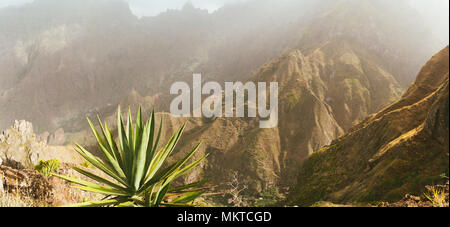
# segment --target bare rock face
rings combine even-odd
[[[50,133],[46,131],[47,132],[44,132],[38,135],[38,139],[41,143],[42,142],[48,143],[50,135]]]
[[[14,126],[0,134],[0,158],[2,158],[5,165],[16,168],[27,168],[32,169],[42,160],[57,159],[65,163],[71,163],[78,164],[83,162],[82,158],[69,146],[49,146],[46,141],[42,136],[35,136],[32,123],[22,120],[20,121],[15,121]],[[64,143],[64,132],[62,130],[54,135],[54,143]]]
[[[48,140],[48,144],[52,146],[60,146],[64,144],[65,142],[65,138],[64,129],[60,128],[61,129],[56,130],[54,134],[50,135]]]
[[[7,130],[3,132],[0,136],[0,155],[3,159],[21,163],[23,166],[32,168],[39,162],[40,154],[47,152],[49,148],[45,142],[38,142],[37,138],[33,131],[33,127],[31,123],[23,120],[17,121],[16,119],[14,126]]]
[[[51,146],[62,146],[65,142],[66,140],[65,133],[64,129],[60,128],[53,133],[52,134],[47,131],[46,131],[42,133],[37,136],[39,142],[44,142]]]
[[[399,98],[402,90],[393,75],[371,57],[367,57],[361,53],[350,42],[329,42],[309,53],[303,53],[299,50],[286,54],[262,67],[255,77],[254,81],[277,81],[279,85],[280,121],[278,127],[280,140],[282,173],[281,182],[286,185],[292,184],[292,179],[296,174],[297,167],[315,151],[320,149],[342,135],[355,124],[365,119],[366,117]]]
[[[38,164],[40,160],[57,159],[64,163],[77,163],[81,163],[82,159],[78,156],[74,150],[69,147],[55,146],[48,146],[46,140],[41,138],[39,139],[34,133],[32,123],[22,120],[15,122],[14,126],[0,134],[0,193],[9,193],[33,200],[36,206],[46,205],[56,206],[73,204],[81,201],[85,198],[92,198],[92,196],[80,190],[71,188],[62,180],[55,177],[46,178],[38,172],[34,170],[34,166]],[[64,175],[74,176],[75,175],[66,164],[58,172]],[[61,131],[55,134],[54,138],[57,138],[58,143],[63,143],[64,133],[65,132]]]

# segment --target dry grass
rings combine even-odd
[[[432,187],[429,189],[429,192],[424,194],[427,199],[432,202],[434,208],[435,207],[448,207],[448,203],[446,200],[445,191],[442,189],[436,187]]]
[[[13,194],[6,192],[0,192],[0,207],[32,207],[36,206],[35,202],[32,199],[23,197],[18,194]]]

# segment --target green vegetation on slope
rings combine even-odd
[[[449,172],[448,149],[449,127],[448,114],[449,110],[448,65],[448,46],[432,58],[419,74],[418,79],[412,87],[428,87],[426,92],[422,89],[412,89],[400,100],[354,127],[349,133],[312,155],[300,168],[296,185],[290,193],[287,203],[293,205],[300,205],[309,206],[318,201],[328,201],[336,203],[347,203],[360,202],[367,203],[381,201],[395,201],[400,199],[407,193],[421,194],[426,186],[445,181],[439,176]],[[439,81],[434,84],[429,81]]]

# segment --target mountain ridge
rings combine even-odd
[[[311,205],[316,202],[326,200],[338,203],[388,201],[400,200],[407,193],[419,193],[423,191],[424,186],[442,181],[440,175],[444,173],[448,175],[448,86],[448,46],[432,58],[422,69],[415,84],[405,94],[402,99],[369,118],[353,128],[350,132],[323,149],[315,152],[299,169],[297,185],[291,192],[288,200],[289,204]],[[440,83],[428,83],[429,92],[423,92],[417,89],[418,85],[425,85],[422,81],[440,81]]]
[[[426,29],[419,24],[408,31],[396,31],[401,25],[395,24],[386,28],[386,21],[404,19],[394,11],[384,12],[378,9],[378,1],[344,1],[335,9],[335,1],[320,0],[302,9],[300,1],[282,0],[299,3],[293,7],[280,7],[273,10],[279,13],[267,15],[270,1],[264,1],[264,7],[253,9],[257,1],[246,3],[244,9],[234,6],[224,7],[212,15],[203,10],[189,8],[165,12],[156,17],[136,19],[124,5],[117,4],[110,10],[124,13],[110,21],[98,11],[89,17],[93,25],[87,26],[77,22],[46,27],[46,25],[29,39],[9,39],[15,48],[7,48],[0,42],[0,50],[8,54],[0,58],[0,66],[7,65],[0,73],[0,81],[7,89],[0,88],[0,102],[5,108],[0,109],[0,128],[14,118],[27,119],[35,123],[38,132],[64,130],[65,142],[76,141],[94,151],[98,148],[85,120],[86,115],[92,119],[98,114],[114,129],[116,105],[131,106],[133,112],[141,104],[146,117],[154,107],[158,112],[157,119],[164,117],[163,139],[172,134],[185,120],[189,123],[182,140],[174,153],[174,158],[180,157],[201,140],[205,141],[196,155],[211,154],[206,162],[182,180],[188,183],[204,177],[213,177],[212,184],[219,185],[217,190],[223,190],[230,178],[236,172],[241,183],[247,186],[246,194],[255,196],[292,186],[292,180],[298,172],[298,165],[346,133],[353,131],[352,127],[401,98],[408,82],[423,64],[432,48],[428,43],[418,48],[408,48],[431,38],[419,34]],[[278,127],[271,129],[260,129],[255,118],[176,118],[167,113],[169,103],[172,98],[168,93],[172,81],[191,81],[192,73],[202,72],[204,81],[234,81],[279,82],[280,119]],[[11,87],[5,85],[18,79],[19,83]],[[363,10],[357,11],[359,4],[366,4]],[[322,3],[330,3],[323,7],[318,7]],[[397,48],[399,42],[406,43]],[[6,37],[0,34],[0,41]]]

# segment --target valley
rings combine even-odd
[[[448,47],[442,46],[415,9],[402,0],[394,4],[387,0],[282,0],[277,5],[271,0],[252,0],[227,5],[213,12],[197,8],[190,4],[149,17],[136,17],[127,2],[119,0],[100,1],[88,0],[36,0],[20,7],[0,8],[0,133],[0,160],[11,169],[19,162],[23,168],[31,169],[42,160],[59,159],[66,173],[71,165],[84,168],[85,162],[73,149],[76,141],[100,158],[104,158],[86,119],[96,119],[98,114],[117,138],[117,106],[130,111],[134,119],[137,115],[136,110],[141,107],[144,122],[155,111],[156,128],[162,123],[161,140],[165,145],[183,124],[188,123],[180,140],[167,162],[168,166],[183,158],[202,140],[201,145],[192,157],[196,159],[210,154],[198,167],[176,180],[175,184],[188,184],[208,178],[208,195],[200,200],[207,206],[312,206],[316,204],[369,205],[399,202],[406,194],[423,195],[427,186],[446,183],[442,175],[449,175],[448,148]],[[255,95],[266,89],[266,102],[258,103],[248,87],[232,101],[226,88],[229,82],[240,85],[255,85]],[[78,198],[56,198],[55,204],[65,204],[93,196],[74,193]],[[271,85],[277,83],[277,100],[272,100]],[[236,106],[226,104],[227,97]],[[53,186],[61,190],[61,181]],[[185,109],[178,109],[180,102]]]

